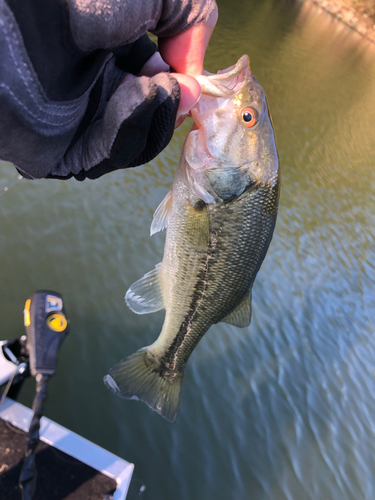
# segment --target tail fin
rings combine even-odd
[[[117,395],[123,398],[130,399],[142,400],[155,411],[172,423],[176,419],[179,402],[179,398],[183,376],[182,372],[176,374],[175,378],[165,377],[158,371],[160,365],[156,357],[150,354],[148,347],[139,350],[130,356],[126,358],[110,369],[109,373],[104,378],[104,383]]]

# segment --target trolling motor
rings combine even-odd
[[[59,349],[68,332],[68,321],[65,314],[62,297],[58,293],[46,291],[37,291],[26,302],[24,312],[24,324],[26,328],[27,344],[29,355],[30,374],[36,378],[36,392],[32,407],[33,413],[28,434],[28,440],[24,463],[20,475],[19,483],[23,496],[23,500],[31,500],[34,494],[36,485],[36,477],[35,454],[39,441],[40,420],[43,414],[43,408],[47,395],[47,385],[51,376],[56,372],[57,354]]]
[[[28,298],[25,304],[24,315],[24,323],[26,330],[26,335],[14,341],[3,343],[2,348],[5,356],[16,365],[16,369],[3,394],[0,406],[8,392],[10,396],[13,382],[20,387],[23,378],[31,374],[36,380],[36,392],[32,406],[33,412],[28,434],[28,439],[24,462],[21,472],[19,482],[22,493],[23,500],[32,500],[35,491],[36,479],[35,454],[39,441],[40,420],[43,414],[43,408],[47,395],[47,383],[56,370],[58,351],[68,332],[68,321],[66,317],[62,297],[59,293],[48,291],[37,291]]]

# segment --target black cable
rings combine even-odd
[[[36,377],[36,394],[34,398],[32,409],[33,409],[33,413],[28,434],[28,440],[26,453],[20,476],[19,483],[22,493],[22,500],[32,500],[36,486],[36,479],[37,473],[35,463],[35,454],[39,441],[40,420],[43,415],[43,410],[44,404],[48,396],[47,393],[47,384],[51,376],[39,374]]]

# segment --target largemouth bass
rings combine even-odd
[[[186,138],[172,188],[155,212],[151,228],[151,234],[167,227],[163,261],[131,286],[125,297],[129,307],[138,314],[150,313],[165,308],[165,319],[161,333],[153,344],[138,351],[114,366],[104,380],[107,386],[119,396],[130,399],[140,399],[172,423],[177,415],[180,391],[186,364],[194,348],[210,326],[222,321],[240,327],[249,326],[251,318],[251,294],[253,283],[271,242],[276,220],[280,187],[278,154],[264,90],[251,72],[248,57],[244,55],[235,65],[215,75],[207,73],[197,78],[202,88],[202,97],[191,111],[195,124]]]

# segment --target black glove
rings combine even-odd
[[[119,81],[119,70],[115,65],[115,59],[111,59],[107,64],[103,73],[92,92],[92,101],[100,101],[93,116],[91,110],[96,105],[90,106],[63,158],[47,177],[65,179],[74,175],[76,179],[80,180],[97,178],[108,172],[125,167],[133,167],[146,163],[158,155],[168,144],[173,134],[175,121],[180,95],[180,91],[177,81],[165,73],[161,73],[151,78],[145,76],[121,83],[113,93],[113,82]]]
[[[151,77],[145,76],[121,83],[127,72],[137,75],[146,62],[156,51],[156,45],[148,39],[146,31],[150,30],[158,36],[171,36],[179,33],[208,16],[214,6],[214,0],[136,0],[81,2],[58,0],[0,0],[0,158],[14,163],[25,178],[96,178],[112,170],[140,165],[154,158],[168,143],[172,137],[180,95],[178,81],[164,72]]]

